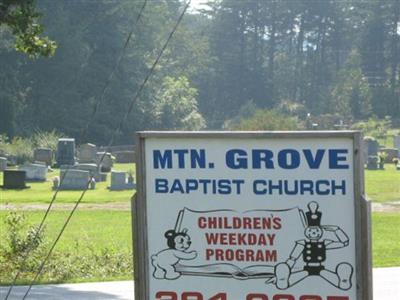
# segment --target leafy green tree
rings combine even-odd
[[[367,80],[363,75],[360,65],[360,56],[356,50],[350,56],[347,63],[338,75],[338,80],[339,82],[332,91],[332,101],[335,105],[335,111],[333,112],[340,114],[345,117],[353,117],[358,120],[364,119],[371,115],[371,102],[372,94]]]
[[[297,118],[288,116],[272,110],[257,110],[253,116],[248,118],[241,119],[238,123],[229,125],[231,126],[227,129],[236,130],[252,131],[261,130],[269,130],[267,131],[280,130],[289,131],[296,130],[300,130],[304,128],[303,123],[299,122]]]
[[[44,29],[42,25],[37,22],[41,15],[37,11],[35,5],[35,0],[0,0],[0,25],[6,25],[15,37],[15,49],[25,53],[32,57],[36,58],[42,56],[48,57],[53,55],[57,46],[55,42],[46,37],[42,36]]]
[[[198,110],[196,98],[197,93],[196,89],[190,87],[189,80],[185,77],[182,76],[177,78],[165,77],[163,81],[162,87],[158,94],[154,109],[154,118],[156,122],[156,127],[171,130],[199,130],[205,128],[205,121]]]

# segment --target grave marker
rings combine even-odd
[[[47,179],[47,175],[48,169],[46,165],[36,164],[26,164],[19,167],[19,170],[22,170],[26,172],[26,180],[29,181],[46,181]]]
[[[97,152],[96,155],[97,156],[96,160],[98,165],[100,165],[100,166],[100,170],[103,172],[110,172],[113,166],[113,155],[112,157],[111,153],[107,153],[104,155],[104,153],[105,152]],[[102,157],[103,159],[101,163],[101,165],[100,162]],[[104,158],[103,157],[103,154],[104,156]]]
[[[40,162],[42,162],[49,166],[53,165],[52,164],[53,156],[53,152],[51,149],[43,148],[39,148],[34,150],[34,160]]]
[[[7,169],[7,158],[3,157],[0,157],[0,172],[1,172]]]
[[[122,190],[126,190],[133,189],[135,188],[135,184],[132,182],[127,182],[126,173],[127,172],[112,171],[111,174],[111,186],[108,188],[113,191]]]
[[[80,164],[81,163],[95,163],[96,161],[96,157],[97,149],[96,145],[88,143],[80,146],[79,151],[79,156],[78,156]]]
[[[394,136],[393,139],[394,148],[397,148],[400,152],[400,135],[396,135],[398,136]]]
[[[3,184],[2,188],[5,189],[22,189],[29,188],[26,184],[26,172],[21,170],[5,170],[3,174]]]
[[[89,183],[90,176],[89,171],[78,170],[70,169],[62,169],[60,172],[60,184],[59,189],[62,190],[82,190],[86,189]]]
[[[75,139],[71,138],[60,138],[58,141],[57,151],[56,156],[57,165],[59,166],[66,165],[74,165],[75,163]]]
[[[96,164],[92,164],[86,163],[88,164],[78,164],[73,167],[74,169],[79,170],[89,171],[90,175],[90,176],[94,177],[95,181],[97,182],[101,182],[106,181],[107,177],[107,173],[104,173],[100,172],[100,169],[98,165]]]

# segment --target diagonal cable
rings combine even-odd
[[[36,241],[43,228],[45,222],[57,197],[65,177],[71,168],[68,165],[60,179],[59,185],[55,191],[53,195],[48,207],[37,229],[33,238],[33,241]],[[116,70],[117,70],[120,63],[124,55],[126,49],[132,37],[134,30],[134,26],[129,33],[127,38],[124,44],[122,52],[117,61],[117,62],[109,76],[107,81],[103,88],[100,100],[97,103],[101,102],[103,99],[110,82],[112,79]],[[4,300],[8,300],[9,297],[22,271],[22,267],[17,271],[17,272],[8,291]],[[147,3],[147,0],[144,0],[143,4],[141,8],[137,17],[134,25],[137,25],[142,15]],[[28,248],[24,253],[22,257],[22,266],[25,266],[26,261],[29,256],[31,249]],[[91,117],[85,128],[85,134],[91,123],[92,122],[98,107],[98,104],[94,109]],[[100,163],[103,161],[104,157],[102,157]]]
[[[153,73],[159,61],[173,36],[181,22],[187,10],[190,5],[191,0],[189,0],[186,4],[173,29],[169,35],[165,43],[157,57],[148,73],[135,95],[132,99],[129,106],[127,111],[123,118],[114,132],[109,143],[107,147],[107,151],[104,152],[101,158],[100,163],[101,164],[107,153],[114,141],[115,137],[119,132],[127,119],[133,108],[135,103],[139,97],[146,84]],[[53,244],[45,258],[42,262],[37,273],[34,278],[31,282],[27,290],[22,299],[25,300],[29,293],[33,285],[39,277],[47,261],[70,221],[72,217],[85,195],[88,189],[90,184],[90,179],[86,187],[82,192],[74,207],[71,211],[59,234]]]
[[[104,100],[106,93],[113,78],[117,70],[118,69],[123,58],[127,47],[131,39],[134,32],[135,25],[129,33],[122,50],[112,71],[109,75],[102,89],[100,96],[93,107],[93,109],[88,121],[84,127],[81,134],[81,140],[86,139],[88,131],[90,125],[93,121],[101,104]],[[144,0],[143,4],[136,19],[135,24],[137,25],[142,16],[148,0]]]

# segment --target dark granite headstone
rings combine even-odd
[[[64,165],[75,165],[75,139],[71,138],[62,138],[58,140],[58,142],[56,159],[58,167],[59,166]]]
[[[377,170],[379,167],[379,157],[377,156],[368,156],[367,165],[367,169],[370,170]]]
[[[4,173],[3,184],[2,188],[7,189],[23,189],[28,188],[26,185],[26,171],[18,170],[5,170]]]

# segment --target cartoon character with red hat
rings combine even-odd
[[[326,260],[327,251],[342,248],[349,245],[349,239],[345,232],[340,227],[333,225],[321,225],[322,212],[318,211],[319,205],[315,202],[311,202],[307,205],[309,210],[306,215],[308,225],[305,229],[304,234],[306,238],[301,240],[296,241],[295,245],[291,252],[290,257],[284,262],[280,263],[275,266],[275,277],[266,283],[275,283],[276,287],[281,290],[286,289],[296,284],[309,276],[320,276],[331,284],[342,290],[349,290],[352,285],[351,281],[353,272],[353,268],[349,263],[345,262],[339,263],[334,271],[325,268],[324,263]],[[301,256],[304,262],[303,270],[294,271],[294,266]],[[323,238],[325,232],[328,237]]]

